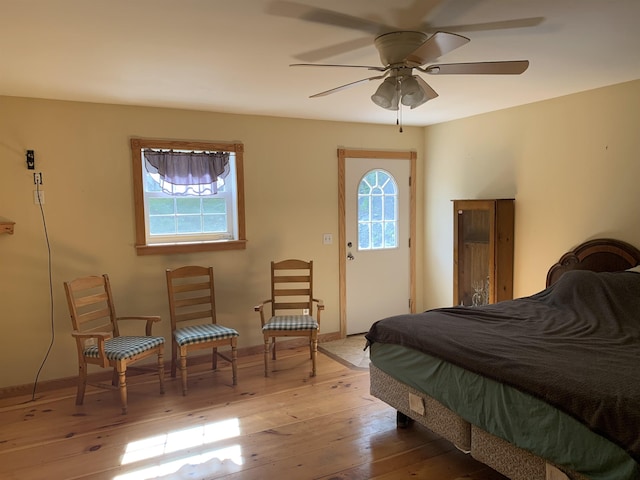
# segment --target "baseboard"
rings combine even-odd
[[[36,393],[46,391],[72,387],[76,388],[77,382],[77,376],[42,381],[38,382]],[[0,388],[0,399],[31,394],[34,387],[34,383],[10,386]],[[307,345],[308,341],[304,338],[292,338],[286,339],[278,340],[278,349],[292,349]],[[92,373],[88,375],[88,383],[94,383],[110,381],[112,377],[112,373],[110,369],[104,369],[101,371]],[[264,353],[264,344],[244,347],[238,348],[237,353],[238,357],[248,356],[260,354]],[[318,340],[321,343],[336,340],[342,338],[339,332],[320,334]],[[194,355],[189,358],[191,364],[198,364],[208,362],[210,357],[206,355]],[[132,366],[127,372],[127,376],[135,376],[146,372],[142,369]],[[170,360],[165,363],[165,372],[170,368]]]

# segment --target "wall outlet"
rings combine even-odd
[[[333,240],[333,238],[331,233],[326,233],[324,234],[323,235],[323,243],[324,245],[328,245],[332,244]]]
[[[42,174],[41,172],[37,172],[33,174],[34,178],[34,184],[37,185],[42,185],[43,183],[42,178]]]
[[[302,309],[302,315],[309,315],[309,309]]]

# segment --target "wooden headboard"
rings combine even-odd
[[[640,264],[640,250],[625,242],[613,239],[604,238],[591,240],[579,245],[562,256],[557,263],[552,266],[548,272],[546,282],[547,287],[556,282],[564,272],[571,270],[588,270],[598,272],[607,272],[622,271]]]

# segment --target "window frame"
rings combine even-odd
[[[161,140],[133,138],[129,141],[131,145],[133,176],[133,185],[136,239],[135,246],[137,255],[169,254],[232,250],[246,249],[245,209],[244,194],[244,178],[243,159],[244,147],[242,143],[228,143],[189,141]],[[144,210],[144,184],[142,160],[142,149],[162,149],[220,151],[231,152],[235,153],[236,177],[236,186],[238,239],[230,240],[225,240],[147,244],[145,209]]]

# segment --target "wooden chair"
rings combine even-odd
[[[108,276],[106,274],[101,276],[87,276],[64,283],[68,305],[73,326],[72,336],[76,339],[79,368],[79,375],[76,400],[76,406],[83,403],[87,380],[87,364],[94,364],[106,368],[113,368],[112,386],[119,389],[123,414],[127,414],[127,396],[126,373],[128,365],[153,355],[157,355],[157,364],[160,387],[160,394],[164,393],[164,370],[163,355],[165,338],[161,336],[152,336],[152,324],[161,320],[159,316],[139,316],[117,317]],[[145,336],[120,336],[119,325],[120,320],[128,320],[145,321]],[[96,384],[102,388],[106,385]]]
[[[322,300],[313,297],[313,262],[293,259],[289,259],[278,262],[271,262],[271,298],[254,307],[255,312],[259,312],[264,340],[264,354],[265,376],[268,376],[269,349],[272,349],[272,359],[276,360],[276,337],[308,337],[312,367],[311,377],[316,375],[317,340],[319,329],[321,311],[325,310]],[[264,306],[271,303],[270,318],[266,320]],[[317,317],[313,317],[313,303],[317,303]]]
[[[229,346],[231,350],[232,380],[233,385],[237,385],[237,339],[239,335],[237,330],[216,324],[216,315],[213,267],[185,266],[173,270],[167,269],[166,274],[172,333],[172,344],[171,375],[175,378],[178,363],[181,375],[183,395],[187,394],[187,354],[188,350],[212,349],[212,369],[217,370],[218,346]]]

